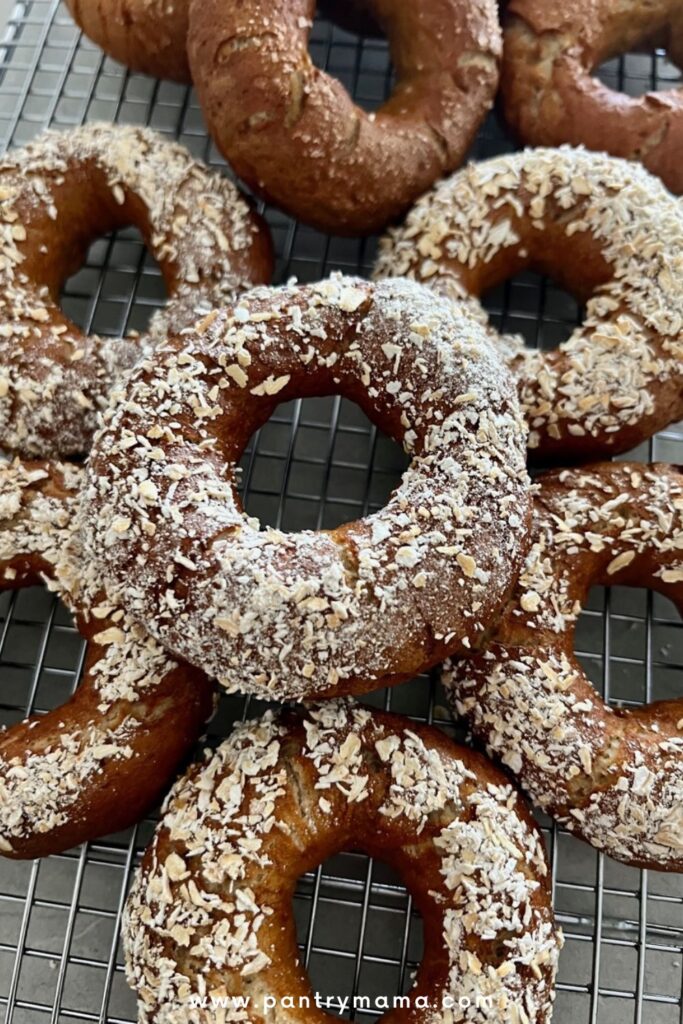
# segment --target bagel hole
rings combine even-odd
[[[146,330],[154,311],[164,306],[167,294],[164,280],[158,265],[147,248],[140,232],[135,227],[127,227],[93,239],[82,266],[64,282],[60,295],[60,304],[65,314],[87,334],[98,334],[115,337]]]
[[[381,996],[387,999],[409,992],[423,955],[423,926],[421,916],[414,906],[399,875],[382,860],[354,852],[343,852],[328,859],[320,867],[299,878],[294,904],[298,940],[304,957],[310,947],[310,958],[306,964],[313,991],[336,1002],[325,1009],[330,1015],[366,1022],[378,1020],[386,1008],[376,1003]],[[336,1000],[353,996],[368,1003],[343,1008]]]
[[[489,314],[491,324],[504,334],[518,334],[522,336],[527,347],[549,351],[557,348],[569,338],[585,317],[585,307],[572,293],[550,277],[531,270],[523,270],[484,292],[481,298],[482,303]]]
[[[340,82],[359,107],[369,113],[376,111],[382,106],[394,85],[394,75],[387,48],[380,29],[366,11],[369,5],[361,0],[339,5],[332,0],[328,0],[320,5],[309,39],[309,55],[314,65]]]
[[[670,53],[660,46],[648,45],[645,41],[641,52],[628,51],[615,54],[600,64],[592,74],[611,90],[635,98],[653,92],[676,89],[683,85],[683,78],[680,67],[675,63]]]
[[[372,5],[368,0],[328,0],[318,0],[317,7],[317,15],[333,23],[336,27],[353,36],[364,36],[377,37],[383,35],[382,30],[371,9]]]
[[[268,420],[250,439],[240,462],[239,484],[246,511],[259,519],[263,527],[270,526],[292,532],[304,530],[332,529],[383,508],[410,461],[399,444],[378,430],[356,404],[338,396],[301,399],[280,404]]]
[[[576,628],[574,649],[578,659],[599,694],[614,706],[633,707],[652,701],[681,698],[683,694],[681,683],[683,667],[683,623],[675,606],[668,598],[647,588],[616,586],[607,588],[595,586],[590,590]]]
[[[3,591],[0,595],[0,728],[18,723],[29,714],[41,715],[67,702],[80,679],[86,643],[75,628],[72,616],[62,603],[44,585]]]

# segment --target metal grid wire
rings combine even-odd
[[[0,862],[0,1017],[13,1024],[84,1021],[133,1022],[136,1004],[125,983],[118,935],[121,913],[132,870],[155,825],[150,818],[133,830],[36,863]],[[610,861],[545,821],[544,828],[552,858],[555,905],[566,934],[555,1019],[561,1024],[669,1024],[682,1023],[683,877],[634,871]],[[129,74],[81,37],[57,0],[30,0],[16,5],[0,50],[0,149],[23,144],[48,124],[61,128],[95,118],[148,125],[177,138],[212,165],[222,163],[205,133],[195,94],[181,86]],[[333,398],[285,404],[251,442],[243,461],[243,491],[249,512],[286,529],[330,527],[381,506],[404,466],[404,456],[351,404]],[[421,953],[420,921],[402,884],[386,866],[357,854],[344,852],[301,880],[294,905],[303,954],[317,990],[330,995],[388,995],[407,990]],[[667,602],[642,591],[593,592],[577,636],[578,651],[597,688],[610,700],[629,704],[681,694],[683,639],[677,614]],[[85,650],[65,611],[45,592],[36,588],[0,598],[0,726],[60,704],[76,685]],[[85,329],[110,334],[143,326],[164,297],[160,275],[134,231],[123,231],[94,243],[84,268],[64,286],[63,306]],[[556,345],[581,315],[574,301],[548,281],[527,272],[497,289],[486,299],[497,324],[523,333],[531,344]],[[366,273],[372,260],[373,242],[326,237],[268,209],[278,257],[277,279],[314,280],[336,269]],[[362,104],[372,109],[384,98],[392,80],[383,41],[362,41],[319,21],[310,42],[313,59],[336,74]],[[612,85],[631,93],[680,83],[680,73],[659,54],[615,59],[599,72]],[[423,678],[369,698],[369,702],[453,728],[434,679]],[[636,452],[635,457],[683,462],[683,432],[673,427]],[[258,710],[256,702],[224,697],[210,732],[224,736],[235,719]],[[492,114],[478,137],[473,154],[482,158],[513,148]]]

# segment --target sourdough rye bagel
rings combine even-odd
[[[671,60],[683,69],[683,6],[679,0],[567,0],[561,3],[550,3],[545,0],[511,0],[507,9],[501,95],[507,120],[523,143],[537,145],[581,144],[593,149],[641,162],[676,194],[683,193],[683,89],[679,87],[632,96],[610,89],[592,74],[606,60],[644,45],[647,49],[665,47]]]
[[[401,214],[435,179],[459,166],[493,100],[498,83],[501,36],[495,0],[433,0],[429,4],[374,0],[367,7],[386,30],[398,82],[389,99],[372,115],[359,108],[339,82],[313,65],[307,49],[315,6],[314,0],[243,0],[238,4],[215,0],[202,0],[191,5],[188,50],[194,80],[210,133],[233,169],[253,189],[300,220],[335,234],[370,234]]]
[[[9,590],[46,583],[74,616],[76,629],[90,643],[79,687],[64,705],[0,730],[0,855],[17,858],[45,857],[137,823],[164,792],[180,762],[190,752],[213,708],[213,687],[203,673],[175,661],[113,602],[84,558],[76,516],[84,475],[83,469],[70,464],[18,461],[0,464],[0,589]]]
[[[561,936],[553,921],[548,869],[542,839],[517,791],[484,757],[455,744],[437,729],[338,700],[298,714],[268,712],[260,719],[238,725],[232,735],[176,786],[130,892],[123,929],[128,979],[140,998],[139,1024],[214,1024],[220,1014],[252,1024],[270,1019],[310,1024],[335,1019],[314,1006],[311,986],[299,955],[291,901],[298,878],[344,848],[361,850],[386,861],[402,875],[424,920],[424,958],[409,993],[411,1006],[392,1009],[379,1020],[401,1024],[447,1024],[456,1020],[492,1024],[545,1024],[550,1021]],[[230,997],[248,997],[247,1009],[230,1009]],[[227,1000],[222,1009],[211,1009],[211,998]],[[265,996],[275,1000],[275,1010],[265,1005]]]
[[[587,678],[573,651],[574,631],[579,612],[592,585],[647,586],[667,596],[683,611],[683,476],[679,466],[601,463],[578,470],[564,470],[542,475],[535,503],[533,545],[511,602],[486,651],[469,661],[447,663],[442,677],[455,712],[466,716],[476,738],[486,744],[487,751],[512,771],[535,802],[574,833],[616,859],[635,866],[674,871],[683,871],[683,697],[628,709],[608,707]]]
[[[658,180],[636,165],[601,154],[566,147],[523,151],[468,166],[421,198],[402,224],[382,239],[374,277],[408,275],[455,302],[485,323],[489,322],[479,297],[489,289],[526,268],[548,274],[585,303],[585,318],[566,341],[553,351],[527,350],[521,338],[488,329],[519,382],[520,399],[529,427],[530,455],[543,460],[585,461],[631,449],[657,431],[683,417],[683,207]]]
[[[116,378],[142,355],[150,353],[169,332],[190,325],[201,313],[229,300],[252,284],[269,282],[273,266],[269,230],[230,181],[191,157],[189,151],[148,129],[95,123],[61,133],[45,132],[33,142],[0,157],[0,448],[34,456],[70,456],[88,450],[96,419]],[[165,307],[155,313],[144,335],[118,339],[87,335],[66,316],[59,305],[60,287],[83,263],[90,243],[102,233],[129,225],[136,226],[160,268],[169,297]]]
[[[250,291],[232,308],[216,311],[137,365],[112,400],[93,448],[83,520],[89,553],[128,609],[170,650],[213,673],[226,688],[278,699],[305,699],[363,691],[407,679],[452,652],[468,650],[479,644],[512,587],[525,552],[530,505],[524,430],[512,382],[479,324],[458,315],[451,304],[413,282],[396,280],[374,284],[337,275],[318,284]],[[265,528],[245,514],[237,494],[235,468],[250,437],[281,402],[304,396],[340,394],[355,402],[413,458],[383,510],[335,529],[294,533]]]
[[[187,58],[187,37],[190,0],[64,0],[75,22],[86,35],[110,56],[132,70],[160,78],[167,78],[182,82],[190,82],[190,71]]]

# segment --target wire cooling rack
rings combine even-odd
[[[133,868],[155,825],[151,818],[132,830],[36,863],[0,862],[0,1017],[13,1024],[87,1021],[134,1022],[135,1002],[125,983],[118,935],[122,907]],[[683,877],[634,871],[609,860],[543,821],[552,859],[555,906],[566,933],[555,1018],[560,1024],[682,1024]],[[197,155],[218,166],[222,162],[206,135],[195,95],[184,87],[129,74],[81,37],[56,0],[17,3],[0,46],[0,149],[23,144],[47,125],[65,127],[95,118],[147,125],[179,139]],[[332,398],[284,404],[251,442],[243,461],[243,491],[249,512],[289,530],[330,527],[381,506],[404,467],[404,455],[374,429],[355,406]],[[317,990],[329,996],[390,996],[407,988],[421,954],[420,922],[400,881],[385,865],[345,852],[301,880],[295,904],[302,951]],[[666,601],[642,591],[593,592],[576,639],[581,658],[598,688],[610,700],[627,704],[682,694],[683,636],[676,611]],[[0,597],[0,726],[60,704],[76,685],[85,651],[66,613],[45,591],[34,589]],[[134,231],[124,231],[94,242],[84,268],[64,286],[63,307],[88,330],[111,334],[143,326],[164,297],[160,275]],[[574,301],[551,283],[527,272],[499,288],[486,299],[496,322],[524,334],[530,344],[552,346],[565,336],[580,314]],[[373,242],[326,237],[268,209],[278,257],[277,278],[317,279],[333,270],[366,273],[372,261]],[[364,106],[373,107],[385,96],[392,80],[383,41],[362,41],[319,21],[311,39],[312,58],[338,76]],[[612,86],[636,93],[681,82],[679,71],[658,54],[613,60],[600,71]],[[425,678],[372,696],[369,702],[453,728],[434,679]],[[683,461],[683,432],[673,427],[635,453],[635,458]],[[216,738],[226,734],[233,720],[258,710],[257,703],[225,697],[210,731]],[[478,137],[473,154],[481,158],[513,148],[493,114]],[[354,1016],[365,1021],[374,1016],[360,1009]]]

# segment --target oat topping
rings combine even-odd
[[[429,1010],[426,1020],[541,1024],[549,1019],[561,935],[553,924],[544,847],[513,788],[487,762],[433,730],[344,701],[333,701],[298,714],[267,712],[262,718],[238,725],[229,738],[175,786],[165,805],[163,818],[134,882],[123,923],[128,979],[140,998],[140,1023],[207,1024],[215,1011],[190,1007],[189,995],[251,996],[251,1006],[239,1012],[245,1021],[261,1019],[261,999],[311,991],[294,966],[296,947],[291,940],[291,894],[299,874],[340,848],[368,849],[391,862],[400,859],[412,890],[420,892],[423,911],[442,932],[449,959],[442,976],[433,983],[435,1004],[446,994],[491,996],[491,1006],[465,1012]],[[364,780],[363,800],[357,797],[357,780]],[[234,1020],[236,1011],[227,1010],[225,1020]]]
[[[112,383],[143,354],[149,355],[168,333],[193,323],[202,313],[229,300],[256,281],[263,281],[269,268],[268,243],[262,228],[232,183],[193,159],[187,150],[144,128],[91,123],[64,133],[45,132],[37,141],[0,158],[0,442],[5,449],[40,455],[66,455],[85,450]],[[99,233],[135,222],[162,270],[170,296],[165,308],[155,313],[144,336],[119,339],[86,336],[61,312],[57,297],[64,278],[75,270],[90,241]]]
[[[550,4],[545,0],[512,0],[506,8],[504,58],[500,92],[506,122],[516,138],[535,145],[577,144],[642,163],[660,177],[675,196],[683,193],[683,165],[680,158],[683,135],[683,92],[678,81],[671,80],[669,88],[665,88],[667,75],[660,78],[656,88],[637,95],[627,95],[628,89],[613,89],[595,73],[609,56],[664,47],[673,65],[681,66],[683,31],[683,5],[677,0],[565,0],[562,4]]]
[[[0,463],[0,579],[5,589],[40,577],[74,615],[81,635],[94,638],[79,695],[79,708],[61,715],[36,718],[0,731],[0,852],[9,853],[29,837],[46,836],[77,816],[84,817],[83,803],[113,762],[135,758],[138,733],[155,718],[164,719],[164,704],[156,702],[157,692],[177,663],[103,591],[100,578],[84,558],[75,516],[85,471],[67,463],[25,462]],[[176,679],[180,694],[187,700],[187,689]],[[174,705],[168,694],[164,693],[165,704]],[[34,568],[27,575],[27,562]]]
[[[683,303],[683,214],[679,202],[642,167],[600,154],[565,147],[524,151],[471,165],[435,187],[417,203],[402,226],[391,231],[382,242],[374,276],[406,275],[426,284],[486,324],[488,318],[476,295],[520,266],[534,265],[552,273],[552,259],[563,261],[555,273],[562,279],[592,288],[582,325],[554,352],[525,350],[522,338],[490,331],[518,379],[520,397],[530,428],[529,447],[561,454],[561,445],[595,453],[627,449],[682,415]],[[663,403],[662,386],[669,388]]]
[[[454,314],[451,304],[411,281],[388,281],[377,285],[337,275],[314,286],[254,290],[235,307],[215,312],[137,367],[106,412],[91,460],[84,526],[89,551],[111,584],[119,588],[126,607],[169,648],[216,675],[225,687],[268,697],[297,699],[366,688],[386,677],[407,678],[450,651],[476,644],[514,577],[524,544],[528,504],[524,430],[511,381],[480,327]],[[356,401],[412,455],[412,462],[384,510],[331,532],[265,530],[245,516],[237,496],[235,465],[251,433],[280,402],[302,394],[341,393]]]
[[[215,674],[226,687],[269,696],[299,698],[345,685],[364,687],[396,671],[404,677],[466,640],[474,644],[511,580],[523,540],[527,498],[523,432],[512,388],[482,331],[455,318],[449,305],[413,283],[389,282],[378,286],[340,276],[312,287],[254,291],[235,308],[218,311],[138,367],[105,416],[90,466],[85,528],[89,549],[110,581],[121,588],[128,608],[172,649]],[[270,414],[276,402],[301,394],[332,391],[355,398],[404,444],[414,461],[383,511],[330,532],[263,530],[243,513],[236,491],[236,464],[252,430]],[[399,377],[395,373],[395,354],[384,351],[389,340],[402,351]],[[225,371],[238,366],[246,378]],[[402,666],[409,648],[412,664]]]
[[[616,859],[676,870],[683,870],[683,698],[632,713],[609,708],[595,691],[573,653],[574,628],[591,583],[643,585],[659,589],[683,609],[683,477],[675,466],[604,463],[582,470],[566,470],[543,475],[535,502],[534,541],[512,602],[486,653],[469,662],[447,662],[443,677],[454,710],[467,717],[477,738],[515,775],[537,804],[569,828]]]

